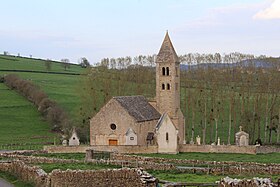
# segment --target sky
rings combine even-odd
[[[0,53],[7,51],[11,54],[25,56],[31,55],[40,58],[57,60],[68,58],[72,62],[77,63],[79,58],[86,57],[93,65],[103,58],[143,55],[157,54],[167,29],[177,53],[182,55],[188,53],[218,53],[238,52],[279,57],[280,53],[280,0],[44,0],[12,0],[2,1],[0,3]]]

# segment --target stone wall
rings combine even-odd
[[[138,162],[139,166],[142,162],[144,164],[141,166],[146,169],[162,170],[175,169],[183,172],[200,173],[217,174],[215,175],[226,174],[256,174],[265,174],[276,175],[280,173],[280,164],[272,164],[274,163],[266,164],[250,162],[241,162],[225,161],[221,162],[215,161],[188,160],[184,159],[172,159],[152,157],[147,157],[131,155],[113,154],[112,159],[120,161],[122,160],[128,163]],[[151,168],[145,168],[150,164]],[[189,167],[179,167],[181,166],[191,166]],[[158,166],[155,164],[159,164]]]
[[[92,149],[98,151],[104,151],[122,153],[126,153],[128,154],[133,153],[137,154],[138,153],[157,153],[158,149],[157,150],[157,146],[140,146],[124,145],[121,145],[117,146],[44,146],[44,150],[48,152],[49,153],[85,153],[87,149]]]
[[[235,153],[252,154],[256,154],[256,146],[245,146],[227,145],[219,145],[221,146],[213,145],[202,145],[182,144],[184,145],[179,145],[179,152],[194,152],[213,153]]]
[[[278,152],[279,154],[280,150],[280,147],[278,146],[279,147],[273,146],[257,146],[256,149],[256,153],[264,154]]]
[[[68,170],[64,171],[58,170],[54,170],[48,174],[43,170],[39,167],[34,166],[30,166],[19,160],[8,162],[0,162],[0,171],[8,172],[16,176],[20,179],[26,182],[34,184],[37,187],[58,187],[67,186],[76,187],[85,186],[89,187],[98,186],[102,187],[109,186],[120,187],[124,186],[147,187],[157,187],[157,179],[150,175],[146,172],[140,169],[131,169],[123,168],[125,169],[102,170]]]
[[[49,177],[51,183],[50,187],[67,186],[76,187],[85,186],[89,187],[93,186],[106,187],[121,187],[125,186],[144,187],[155,187],[157,182],[156,183],[156,179],[150,176],[145,172],[139,169],[116,169],[112,170],[86,170],[82,171],[68,170],[64,171],[56,170],[52,171]]]
[[[225,145],[219,145],[221,146],[213,145],[199,145],[185,144],[181,144],[183,145],[179,145],[179,152],[193,152],[216,153],[235,153],[250,154],[267,153],[280,152],[280,147],[268,146],[247,146]],[[117,146],[44,146],[44,151],[48,152],[49,153],[85,153],[87,149],[93,149],[97,151],[105,151],[121,153],[127,154],[136,153],[134,154],[143,153],[158,153],[158,147],[154,145],[155,146],[146,146],[121,145]]]
[[[221,179],[222,180],[218,183],[218,187],[249,187],[272,186],[278,186],[280,185],[273,184],[270,178],[256,178],[258,177],[251,179],[233,179],[229,177],[225,177],[227,178]]]
[[[24,162],[20,161],[13,161],[11,162],[0,162],[0,171],[2,171],[10,173],[16,176],[22,180],[26,182],[34,184],[36,186],[42,187],[43,186],[47,186],[48,176],[48,175],[45,171],[40,168],[39,167],[26,165]]]
[[[85,162],[83,160],[67,159],[63,159],[47,157],[29,156],[13,154],[7,154],[3,153],[5,154],[0,154],[0,157],[6,158],[10,160],[18,160],[22,161],[26,163],[34,163],[38,164],[43,163],[81,163]]]
[[[77,146],[64,146],[60,145],[62,146],[45,146],[44,145],[43,150],[48,152],[49,153],[85,153],[87,149],[91,148],[89,147],[91,146],[81,146],[83,145]]]

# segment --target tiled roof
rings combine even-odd
[[[117,97],[114,97],[114,99],[118,101],[123,108],[133,117],[134,117],[137,122],[148,121],[152,120],[156,120],[160,118],[160,113],[150,104],[148,102],[144,96],[121,96]]]
[[[167,62],[178,63],[179,61],[178,57],[174,48],[171,41],[167,31],[163,42],[159,52],[157,56],[156,62],[159,63],[163,62]]]

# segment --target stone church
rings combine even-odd
[[[185,120],[180,108],[180,62],[167,32],[156,59],[156,96],[155,101],[149,101],[143,96],[122,96],[114,97],[106,104],[100,110],[90,121],[90,145],[132,145],[145,146],[154,145],[158,146],[158,152],[165,153],[174,153],[178,152],[178,144],[185,144]]]

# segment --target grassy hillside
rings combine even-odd
[[[45,64],[46,61],[45,60],[33,59],[20,57],[8,56],[0,55],[0,70],[23,70],[42,71],[47,71]],[[50,68],[49,72],[56,72],[75,73],[81,73],[83,69],[79,66],[74,64],[70,65],[70,68],[65,71],[63,66],[62,66],[60,62],[52,61],[51,62],[51,70]]]
[[[34,106],[22,96],[15,92],[9,89],[2,83],[0,85],[0,127],[1,131],[0,142],[0,149],[10,149],[35,148],[33,149],[42,148],[42,144],[46,144],[54,141],[56,134],[50,132],[50,127],[43,119]]]
[[[80,103],[77,86],[79,83],[81,75],[71,75],[66,73],[81,73],[85,70],[77,65],[71,65],[70,68],[65,71],[59,62],[52,62],[52,67],[50,72],[60,72],[65,74],[38,73],[28,72],[24,72],[25,70],[42,71],[46,71],[44,60],[37,60],[17,57],[13,57],[0,55],[0,75],[10,74],[12,73],[17,75],[24,79],[30,80],[40,87],[44,92],[48,94],[49,98],[57,102],[68,114],[73,121],[77,121],[77,113]],[[30,144],[35,142],[42,145],[42,143],[49,142],[54,142],[54,139],[57,135],[50,132],[50,128],[49,123],[45,122],[35,106],[13,90],[9,90],[4,84],[0,84],[0,117],[0,123],[1,135],[3,131],[5,135],[0,137],[0,146],[5,144],[14,144],[18,142]],[[4,71],[7,70],[22,70],[22,72],[16,72]]]

